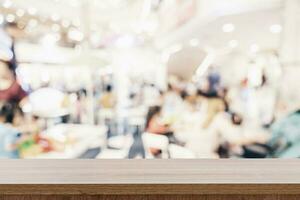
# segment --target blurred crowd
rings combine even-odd
[[[296,111],[280,119],[276,118],[276,112],[278,104],[278,90],[270,83],[266,74],[263,71],[255,86],[249,83],[249,79],[245,78],[237,85],[226,86],[222,81],[222,77],[217,70],[211,70],[197,81],[189,81],[173,76],[168,77],[168,86],[164,89],[159,87],[152,83],[133,81],[127,99],[118,99],[118,93],[112,77],[107,77],[94,85],[92,92],[84,88],[74,91],[63,91],[62,100],[59,105],[62,109],[57,112],[51,108],[54,113],[34,113],[28,106],[29,98],[34,92],[28,86],[20,84],[18,77],[18,70],[17,56],[14,50],[14,46],[22,31],[14,23],[5,25],[4,33],[8,36],[7,45],[9,53],[1,55],[0,60],[0,158],[23,158],[41,153],[64,150],[64,144],[41,133],[49,127],[49,118],[57,118],[54,123],[64,123],[83,124],[88,122],[88,114],[92,111],[95,116],[92,120],[94,124],[105,125],[108,129],[108,135],[127,134],[130,126],[137,127],[133,136],[135,140],[145,134],[164,136],[168,139],[168,143],[189,151],[197,158],[228,158],[232,157],[253,158],[280,157],[299,157],[300,141],[300,112]],[[157,145],[147,146],[139,146],[139,151],[149,151],[152,156],[158,158],[162,157],[162,149]],[[47,95],[52,96],[51,85],[45,83],[40,89],[47,88],[45,98],[37,100],[41,107],[47,100]],[[138,114],[129,111],[141,108]],[[90,101],[94,102],[91,110],[88,105]],[[129,102],[124,104],[120,101]]]

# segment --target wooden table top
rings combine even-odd
[[[176,193],[181,194],[212,194],[258,193],[267,194],[275,191],[284,194],[300,194],[300,160],[247,160],[229,159],[227,160],[1,160],[0,171],[0,193],[11,194],[30,194],[34,193],[41,194],[80,194],[84,193],[89,194],[135,194],[140,193],[159,194],[172,194]]]

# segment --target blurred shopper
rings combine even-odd
[[[0,110],[0,158],[17,158],[19,157],[17,149],[17,142],[19,139],[21,135],[18,130],[14,129],[12,125],[15,120],[15,110],[12,104],[6,104],[2,106]]]
[[[143,98],[143,104],[147,106],[152,106],[162,102],[158,102],[160,98],[160,90],[153,84],[144,84],[142,90],[143,88],[143,94],[142,92]]]
[[[13,71],[9,70],[11,69],[11,63],[3,61],[0,60],[0,102],[9,102],[19,104],[27,95],[27,94],[23,89],[13,74]]]
[[[108,128],[108,136],[110,136],[117,132],[117,126],[115,126],[115,110],[117,103],[117,99],[113,91],[113,86],[110,84],[108,84],[105,89],[104,93],[101,95],[100,100],[100,106],[101,108],[99,112],[100,114],[99,118],[99,122],[106,125]]]
[[[163,95],[162,114],[167,121],[169,121],[169,123],[173,123],[178,117],[182,111],[183,107],[183,100],[182,100],[180,92],[174,85],[170,84],[168,86],[168,90]]]
[[[173,130],[171,128],[169,123],[164,121],[162,117],[162,112],[161,114],[162,108],[159,106],[152,106],[154,107],[150,107],[146,118],[146,126],[145,128],[146,132],[157,134],[166,135],[169,139],[170,143],[176,143],[174,144],[182,145],[182,143],[175,138]]]
[[[75,116],[75,123],[83,123],[87,121],[87,91],[84,89],[80,89],[80,90],[76,92],[76,98],[77,96],[75,107],[76,107]]]
[[[276,99],[277,97],[275,88],[269,83],[267,78],[265,74],[263,74],[261,78],[261,83],[259,87],[255,88],[252,101],[255,107],[255,115],[254,117],[258,120],[260,125],[262,125],[266,127],[270,126],[274,119],[274,114],[276,103]]]
[[[113,109],[115,107],[116,103],[116,98],[113,92],[113,89],[111,85],[107,85],[105,91],[102,95],[100,100],[100,104],[102,108],[107,109]]]
[[[172,134],[172,132],[170,129],[169,125],[163,123],[162,121],[161,110],[162,110],[160,106],[152,106],[154,107],[150,107],[147,115],[146,122],[146,132],[165,135]]]
[[[214,84],[216,85],[214,87],[212,86],[213,82],[208,76],[202,83],[200,88],[199,88],[197,92],[198,100],[202,105],[202,106],[205,110],[204,117],[205,117],[204,121],[202,125],[202,128],[207,129],[213,121],[215,117],[217,114],[225,109],[225,105],[224,100],[220,97],[218,95],[218,91],[216,88],[219,83],[217,80]]]
[[[217,72],[215,68],[211,68],[211,70],[208,75],[207,79],[209,83],[209,93],[213,94],[217,94],[220,87],[221,82],[221,78],[219,73]]]
[[[11,69],[13,73],[16,74],[16,69],[18,64],[17,62],[17,58],[15,50],[15,45],[17,40],[23,36],[23,31],[19,28],[17,23],[6,23],[4,27],[5,32],[6,32],[9,37],[10,41],[7,42],[12,53],[12,57],[10,61],[10,71]]]
[[[214,119],[217,115],[219,113],[225,110],[226,108],[226,106],[224,102],[221,98],[213,97],[204,97],[200,95],[199,97],[201,100],[199,101],[203,104],[207,104],[204,106],[206,107],[205,118],[203,123],[202,128],[206,129],[210,126]]]
[[[243,134],[243,129],[242,125],[243,121],[242,117],[239,114],[235,113],[229,114],[224,112],[219,114],[211,125],[209,130],[210,134],[215,134],[215,144],[216,150],[220,157],[223,158],[227,158],[231,156],[233,154],[241,154],[241,150],[242,146],[243,145],[247,143],[247,141]]]
[[[261,143],[255,143],[248,145],[244,146],[244,152],[242,156],[245,158],[264,158],[268,157],[275,158],[300,158],[300,110],[298,110],[275,122],[271,127],[271,133],[272,131],[271,137],[267,142]]]
[[[282,119],[274,123],[274,124],[271,129],[272,129],[272,138],[267,142],[267,146],[272,150],[268,152],[270,157],[289,158],[299,158],[300,156],[300,109],[299,109]]]

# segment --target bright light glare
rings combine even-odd
[[[236,29],[235,28],[234,24],[230,23],[226,24],[224,24],[222,28],[223,32],[228,33],[232,32]]]
[[[191,46],[195,47],[199,45],[199,39],[195,38],[191,39],[189,42],[190,46]]]
[[[11,23],[14,22],[16,17],[12,14],[8,14],[6,17],[7,22]]]
[[[270,26],[270,32],[275,34],[280,33],[281,33],[282,29],[282,26],[279,24],[274,24]]]
[[[25,12],[23,9],[19,9],[16,11],[16,15],[19,17],[20,17],[24,16]]]
[[[214,61],[215,57],[215,54],[213,53],[209,53],[201,64],[198,68],[196,72],[196,77],[201,77],[205,75],[205,73],[209,68]]]

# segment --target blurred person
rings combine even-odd
[[[170,129],[169,125],[162,122],[162,118],[161,113],[162,108],[159,106],[152,106],[151,108],[150,106],[146,119],[146,132],[148,132],[156,134],[160,134],[165,135],[172,134],[172,132]]]
[[[108,128],[108,135],[109,137],[116,132],[118,131],[116,130],[118,126],[115,125],[115,114],[117,102],[117,98],[114,93],[113,91],[113,87],[111,84],[107,84],[109,85],[106,85],[104,93],[101,95],[100,100],[100,106],[101,108],[99,112],[99,120],[98,118],[99,123],[105,124]],[[126,125],[123,126],[126,127]]]
[[[258,87],[253,90],[253,99],[252,99],[254,114],[253,118],[254,117],[256,118],[260,125],[262,125],[265,127],[269,127],[272,122],[274,119],[274,114],[276,103],[277,96],[276,94],[276,90],[268,81],[267,77],[264,73],[261,77],[261,83]]]
[[[157,134],[166,135],[169,139],[170,143],[173,143],[181,145],[183,144],[175,138],[174,133],[169,124],[165,122],[164,121],[162,117],[162,110],[161,106],[152,106],[151,108],[150,106],[148,113],[146,117],[146,123],[145,128],[146,132]]]
[[[271,156],[273,157],[292,158],[299,158],[300,156],[300,109],[298,109],[282,119],[277,121],[273,124],[271,128],[272,132],[272,136],[268,143],[267,143],[274,151]]]
[[[177,90],[176,87],[171,84],[168,85],[168,90],[163,94],[162,113],[164,117],[170,121],[170,123],[174,122],[178,116],[182,111],[183,107],[183,101],[181,97],[180,91]]]
[[[201,82],[200,86],[197,91],[197,94],[208,98],[217,97],[218,95],[218,93],[216,89],[214,89],[216,86],[211,85],[214,84],[212,80],[209,79],[209,77],[207,77]]]
[[[251,87],[247,78],[240,83],[239,87],[235,87],[231,88],[228,94],[228,100],[230,103],[229,109],[237,112],[244,113],[245,119],[248,125],[255,126],[262,126],[269,127],[274,119],[274,114],[276,103],[277,96],[275,87],[274,87],[269,83],[267,78],[264,72],[260,78],[261,80],[259,85],[255,87]]]
[[[4,26],[4,30],[8,36],[10,40],[8,43],[9,45],[9,47],[12,53],[12,57],[10,61],[10,70],[12,70],[12,71],[15,76],[18,63],[17,62],[17,58],[15,50],[15,44],[18,39],[22,37],[24,33],[22,29],[19,28],[17,23],[13,22],[11,23],[6,23]]]
[[[116,98],[113,92],[113,90],[112,85],[107,85],[105,91],[102,95],[100,99],[100,104],[102,108],[107,109],[113,109],[115,107],[116,103]]]
[[[267,157],[276,158],[300,158],[300,109],[275,122],[271,127],[272,132],[271,137],[267,142],[263,143],[255,143],[251,145],[245,146],[245,151],[244,158],[263,158]]]
[[[154,85],[156,84],[144,84],[143,87],[143,94],[142,92],[143,97],[143,101],[144,105],[148,106],[152,106],[155,105],[159,103],[161,103],[157,101],[159,100],[161,95],[160,94],[160,90]]]
[[[240,81],[238,85],[236,86],[232,86],[228,89],[227,96],[228,108],[229,110],[241,113],[246,113],[246,105],[245,105],[248,98],[248,81],[249,80],[245,79],[241,81]]]
[[[205,110],[204,116],[205,118],[203,122],[202,127],[203,129],[207,129],[213,121],[217,114],[225,110],[226,108],[225,101],[218,97],[210,97],[202,96],[202,94],[200,93],[198,93],[198,98],[200,103],[205,105],[203,106]]]
[[[243,133],[243,119],[240,114],[235,113],[231,113],[231,114],[224,112],[219,114],[218,114],[209,128],[209,130],[210,134],[214,134],[215,142],[216,143],[212,146],[215,146],[217,152],[220,156],[222,158],[226,158],[230,157],[231,154],[241,154],[243,144],[244,145],[249,143],[247,142],[253,142],[247,140]]]
[[[0,158],[18,158],[19,156],[17,149],[17,143],[21,136],[20,132],[12,126],[13,123],[15,118],[13,105],[9,104],[5,104],[1,107],[0,112]]]
[[[82,89],[76,92],[76,101],[75,108],[76,106],[75,113],[75,123],[82,123],[86,121],[87,121],[87,111],[86,107],[87,101],[87,91],[84,89]]]
[[[146,132],[157,134],[167,135],[169,134],[173,134],[169,128],[169,126],[161,122],[161,107],[159,106],[152,106],[151,108],[150,106],[146,119],[146,123],[145,128]],[[150,152],[155,156],[159,156],[161,154],[161,150],[160,149],[150,148]]]
[[[210,67],[210,71],[208,75],[207,79],[209,83],[209,92],[212,93],[216,94],[218,91],[220,87],[221,82],[221,78],[219,73],[216,71],[215,67],[211,68]]]
[[[182,91],[180,96],[181,96],[183,102],[182,103],[182,108],[183,114],[185,113],[189,113],[194,111],[195,109],[193,102],[194,104],[194,97],[191,95],[185,90]]]
[[[229,106],[230,106],[229,104],[228,89],[227,87],[223,87],[225,88],[220,88],[218,91],[218,95],[222,100],[224,103],[225,108],[225,112],[231,112]]]
[[[37,118],[33,116],[29,116],[25,117],[24,113],[19,105],[14,103],[3,103],[1,109],[2,115],[2,122],[16,129],[20,132],[25,133],[36,133],[40,131],[40,126],[39,126]]]
[[[27,94],[23,89],[10,69],[11,63],[3,61],[0,60],[0,102],[13,102],[18,104],[27,97]]]

